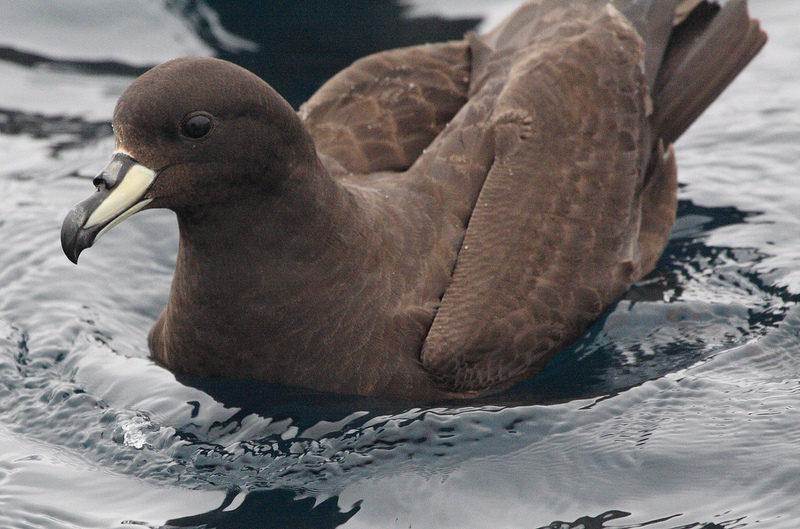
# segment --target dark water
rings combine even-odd
[[[682,188],[678,223],[668,249],[652,279],[638,286],[577,344],[554,359],[546,372],[507,394],[477,402],[419,408],[365,399],[326,396],[251,383],[176,379],[147,360],[146,334],[166,300],[176,246],[175,219],[167,212],[146,212],[119,225],[73,267],[60,252],[58,232],[66,210],[93,190],[89,179],[106,163],[113,147],[109,122],[115,100],[133,78],[150,65],[183,54],[217,55],[251,67],[297,105],[331,74],[360,55],[386,47],[457,37],[484,15],[496,21],[514,2],[422,1],[411,14],[386,1],[313,3],[165,0],[87,1],[0,0],[0,267],[0,528],[216,527],[221,528],[317,527],[380,528],[795,528],[800,526],[800,147],[800,4],[792,0],[751,0],[751,8],[771,34],[769,46],[677,144]],[[439,12],[452,18],[418,18]]]

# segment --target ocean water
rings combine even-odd
[[[152,65],[179,55],[216,55],[256,70],[296,106],[330,75],[359,56],[384,48],[457,37],[480,22],[485,30],[517,4],[506,0],[409,2],[405,8],[388,1],[276,3],[211,0],[80,0],[0,0],[0,273],[0,528],[214,527],[219,528],[623,528],[684,529],[797,528],[800,524],[800,154],[800,4],[792,0],[751,0],[751,10],[771,35],[769,45],[677,144],[681,186],[678,222],[658,270],[615,306],[582,340],[556,357],[542,374],[503,395],[476,401],[421,407],[350,397],[336,397],[254,383],[177,378],[147,360],[146,334],[166,301],[178,238],[173,215],[151,210],[118,225],[74,266],[61,253],[58,230],[68,208],[92,192],[91,178],[105,165],[112,149],[110,121],[114,103],[129,82]]]

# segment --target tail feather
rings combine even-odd
[[[701,3],[673,30],[668,48],[657,77],[653,94],[654,106],[653,124],[656,136],[660,137],[668,144],[675,141],[719,95],[761,49],[766,42],[767,36],[760,28],[758,21],[750,19],[747,10],[746,0],[731,0],[721,8],[708,2]]]

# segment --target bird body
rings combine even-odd
[[[165,207],[177,213],[180,241],[169,302],[149,335],[154,360],[175,371],[200,376],[251,378],[333,392],[421,399],[474,396],[502,389],[541,370],[549,359],[579,336],[634,283],[650,272],[664,249],[675,218],[677,179],[672,143],[762,47],[765,37],[739,0],[720,6],[707,2],[531,0],[487,36],[381,52],[358,61],[327,82],[297,113],[260,78],[230,63],[208,58],[180,58],[143,74],[120,98],[113,119],[118,154],[97,182],[99,193],[75,207],[65,221],[61,241],[71,260],[120,219],[143,208]],[[137,168],[142,183],[118,192],[132,167]]]

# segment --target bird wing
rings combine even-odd
[[[364,174],[382,171],[403,171],[412,165],[418,157],[466,102],[470,71],[469,45],[465,40],[444,43],[422,45],[380,52],[360,59],[325,83],[300,109],[299,115],[312,136],[321,155],[332,158],[351,173]]]
[[[514,20],[490,35],[494,55],[483,65],[485,78],[475,90],[497,90],[492,72],[507,72],[488,120],[495,155],[473,209],[453,274],[420,354],[423,366],[446,388],[466,393],[518,380],[542,368],[552,355],[579,337],[643,273],[642,262],[651,266],[652,256],[642,254],[639,243],[642,201],[650,197],[674,196],[674,164],[667,153],[657,173],[661,183],[646,187],[643,166],[651,153],[642,148],[648,111],[643,42],[629,22],[612,7],[577,6],[541,12],[546,1],[528,5],[541,11],[531,19],[546,30],[532,29]],[[536,36],[520,46],[521,33]]]

